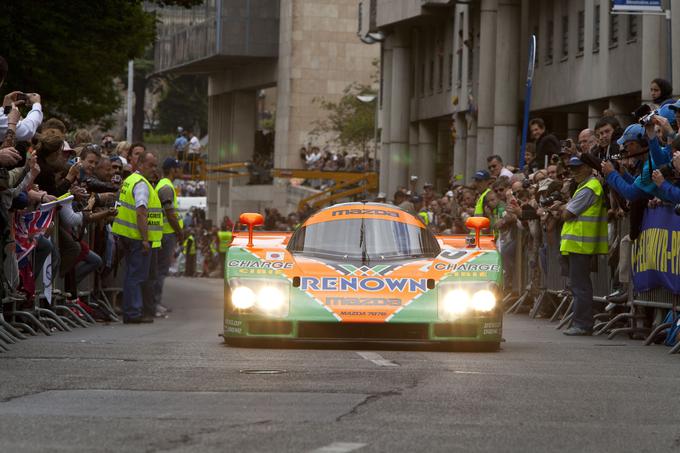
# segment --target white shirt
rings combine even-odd
[[[43,118],[42,108],[40,103],[34,103],[31,110],[23,119],[19,120],[16,126],[16,137],[17,141],[29,141],[35,134],[37,129],[42,122]],[[0,108],[0,140],[3,140],[8,129],[8,118]]]
[[[140,180],[133,188],[133,194],[135,201],[135,207],[137,208],[141,206],[148,207],[149,196],[150,196],[148,185],[144,181]]]
[[[189,153],[199,153],[201,146],[199,140],[196,136],[194,136],[190,139],[189,144]]]

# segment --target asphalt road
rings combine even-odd
[[[646,347],[629,339],[567,338],[546,321],[519,316],[506,317],[504,346],[500,353],[471,353],[362,349],[246,349],[226,347],[218,336],[222,323],[222,282],[215,279],[167,279],[166,301],[174,310],[170,317],[150,325],[109,325],[32,338],[11,346],[11,352],[0,355],[0,452],[49,451],[115,452],[198,451],[204,452],[319,451],[323,452],[518,451],[591,451],[642,452],[680,451],[680,360],[661,346]],[[277,374],[259,374],[265,369]]]

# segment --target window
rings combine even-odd
[[[438,89],[441,90],[443,89],[444,69],[444,56],[440,54],[438,58]]]
[[[634,41],[637,39],[638,33],[638,17],[635,15],[630,15],[626,16],[628,17],[628,31],[627,40],[630,41]]]
[[[595,5],[594,10],[594,15],[593,38],[593,49],[592,49],[594,53],[599,52],[600,42],[600,5]]]
[[[584,50],[584,40],[585,18],[585,11],[583,10],[578,11],[577,22],[577,53],[582,54]]]
[[[434,92],[434,80],[435,64],[434,59],[431,59],[429,65],[429,82],[428,87],[430,92]]]
[[[449,53],[448,66],[448,75],[449,73],[448,82],[448,86],[450,89],[453,85],[453,53]]]
[[[552,64],[553,56],[553,43],[554,27],[554,23],[551,19],[547,24],[547,28],[546,35],[547,33],[546,52],[546,60],[545,64],[547,65]]]
[[[421,62],[420,77],[420,93],[421,97],[424,96],[425,92],[426,71],[426,66],[424,62],[422,64]]]
[[[619,15],[610,15],[609,43],[610,47],[616,46],[618,43],[618,41]]]
[[[561,55],[562,59],[567,58],[569,53],[569,16],[562,16],[561,23]]]

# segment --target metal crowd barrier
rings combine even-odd
[[[632,274],[622,275],[618,272],[618,259],[611,261],[609,255],[599,255],[594,260],[595,268],[591,276],[593,285],[594,303],[609,303],[607,296],[613,293],[620,286],[629,286],[628,301],[620,305],[608,304],[605,311],[596,315],[595,335],[607,333],[609,340],[620,334],[641,335],[645,337],[644,343],[648,345],[656,341],[661,334],[676,324],[680,310],[680,295],[675,295],[663,287],[642,293],[635,293],[632,286]],[[561,255],[559,251],[560,228],[556,228],[552,233],[543,232],[538,262],[536,267],[532,266],[532,243],[535,239],[529,237],[529,231],[524,229],[518,231],[517,246],[513,263],[514,272],[513,289],[519,289],[519,296],[515,299],[509,293],[504,300],[507,308],[506,313],[517,313],[528,308],[529,316],[536,317],[543,311],[547,311],[551,322],[558,322],[558,330],[571,324],[572,297],[569,287],[568,278],[564,275]],[[615,257],[620,256],[620,250],[616,250],[629,231],[628,219],[620,219],[610,224],[610,244],[614,245]],[[540,284],[532,280],[532,272],[540,272]],[[680,352],[680,340],[669,352],[674,353]],[[672,313],[670,321],[662,322],[666,313]],[[553,303],[552,310],[545,308],[548,301]],[[652,313],[651,327],[649,322],[650,309]],[[629,270],[630,266],[623,267]]]

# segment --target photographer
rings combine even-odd
[[[673,148],[674,152],[672,161],[673,171],[673,176],[675,176],[676,182],[676,186],[667,181],[661,170],[655,169],[652,174],[652,179],[658,188],[661,195],[660,199],[676,204],[680,203],[680,188],[677,184],[678,179],[678,175],[680,175],[680,136],[673,141]]]
[[[15,91],[6,95],[3,100],[3,109],[0,110],[0,141],[4,138],[8,130],[11,125],[15,126],[16,139],[19,141],[28,141],[34,136],[43,119],[43,117],[40,94],[34,93],[23,93],[19,91]],[[24,119],[17,119],[16,122],[9,119],[9,113],[12,106],[18,107],[26,104],[32,108]],[[9,70],[6,60],[0,55],[0,88],[3,84]]]

